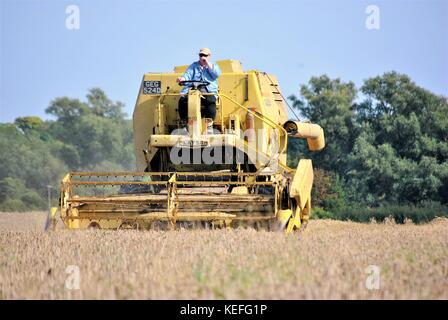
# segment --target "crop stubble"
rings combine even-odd
[[[448,299],[448,219],[439,219],[424,225],[384,223],[370,224],[324,220],[312,220],[305,231],[288,236],[282,234],[248,229],[224,230],[132,231],[111,231],[95,230],[81,231],[59,230],[47,234],[42,231],[45,213],[0,213],[0,298],[7,299],[257,299],[442,299]],[[365,285],[368,275],[366,269],[370,264],[380,267],[380,289],[370,291]],[[65,283],[70,274],[68,267],[72,265],[80,268],[80,290],[66,289]]]

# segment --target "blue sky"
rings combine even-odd
[[[58,96],[68,96],[84,99],[88,89],[95,86],[102,87],[112,99],[123,101],[126,105],[125,111],[131,116],[143,73],[149,71],[171,71],[174,65],[188,64],[195,60],[198,49],[205,46],[212,49],[214,59],[241,59],[244,69],[257,69],[277,75],[285,95],[297,94],[299,86],[307,82],[311,76],[324,74],[360,85],[364,79],[392,70],[408,74],[418,84],[438,94],[448,95],[448,0],[395,0],[379,1],[375,0],[289,1],[260,0],[256,1],[196,1],[188,0],[166,1],[145,0],[111,1],[96,0],[80,1],[45,0],[0,0],[0,122],[10,122],[19,116],[36,115],[47,119],[44,110],[52,99]],[[380,10],[380,30],[368,30],[365,26],[366,6],[375,4]],[[80,8],[80,30],[66,29],[66,7],[73,4]]]

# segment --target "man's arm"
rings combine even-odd
[[[181,77],[177,78],[177,82],[183,81],[187,81],[192,80],[193,76],[193,71],[194,67],[193,64],[191,64],[184,73]]]
[[[208,61],[207,61],[209,72],[213,79],[214,80],[215,80],[220,76],[221,72],[221,71],[219,67],[216,63],[214,64],[213,64]]]

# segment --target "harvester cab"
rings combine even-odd
[[[307,139],[309,149],[317,152],[325,146],[323,130],[319,125],[306,122],[288,121],[286,104],[275,76],[255,70],[243,71],[240,62],[235,60],[216,61],[222,70],[218,93],[207,93],[203,88],[209,83],[193,81],[176,84],[176,80],[189,66],[178,66],[170,73],[144,73],[133,115],[136,172],[71,172],[62,179],[59,213],[66,227],[74,229],[92,227],[108,229],[136,228],[147,229],[158,227],[175,228],[180,226],[203,225],[213,227],[231,227],[246,224],[289,232],[307,224],[311,210],[311,190],[313,182],[313,170],[311,160],[301,158],[296,169],[287,166],[287,145],[289,137]],[[213,124],[216,134],[206,133],[206,119],[201,117],[201,99],[208,95],[216,95],[216,116]],[[178,103],[181,96],[179,85],[189,85],[187,134],[182,130],[178,112]]]

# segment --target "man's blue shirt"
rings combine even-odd
[[[212,70],[207,67],[202,68],[198,60],[190,65],[182,76],[186,79],[184,80],[203,81],[211,82],[207,87],[208,92],[213,93],[218,93],[218,78],[221,73],[219,66],[214,62]],[[180,93],[184,94],[188,93],[189,85],[183,87]]]

